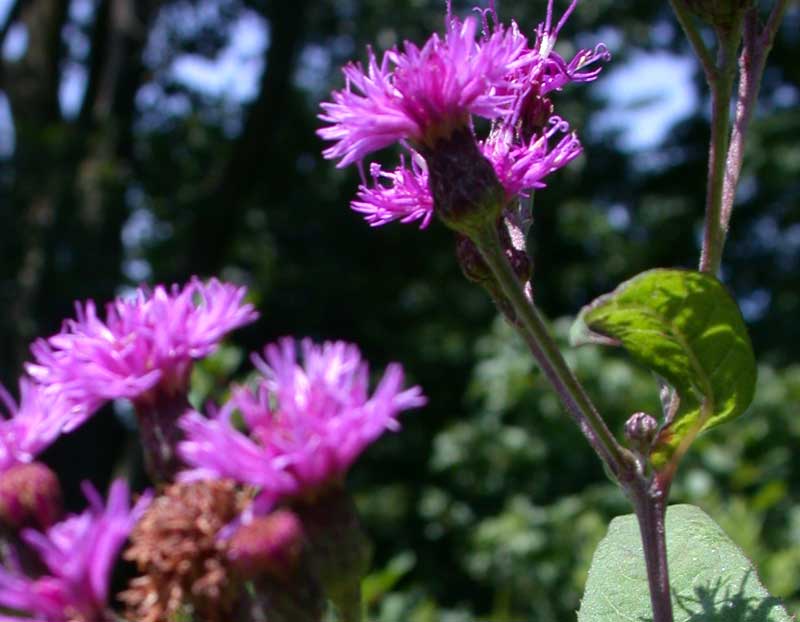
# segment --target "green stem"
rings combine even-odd
[[[473,240],[490,269],[516,316],[514,324],[523,336],[539,366],[590,444],[607,465],[616,478],[623,483],[635,476],[635,460],[616,440],[584,390],[568,366],[533,302],[526,295],[523,287],[503,253],[498,235],[495,227],[488,227]]]
[[[696,27],[690,12],[686,6],[684,0],[670,0],[670,3],[681,27],[690,43],[702,66],[707,80],[710,83],[714,80],[717,72],[713,57],[704,42],[701,33]]]

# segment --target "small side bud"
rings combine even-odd
[[[648,451],[654,439],[658,429],[658,424],[655,418],[644,412],[637,412],[630,416],[625,425],[625,436],[632,448],[643,454]]]
[[[234,568],[247,578],[252,578],[259,575],[267,575],[279,581],[287,581],[291,579],[298,565],[305,546],[305,536],[299,519],[292,511],[280,510],[263,517],[256,517],[250,522],[239,527],[228,543],[227,555]]]
[[[516,321],[516,315],[511,304],[506,298],[489,267],[475,243],[466,235],[456,234],[456,255],[463,274],[467,279],[480,285],[486,289],[502,313],[512,322]],[[504,254],[523,287],[528,291],[533,269],[532,261],[527,251],[525,236],[525,224],[517,210],[507,207],[496,224],[499,240]]]
[[[438,140],[433,147],[426,147],[422,152],[429,168],[429,184],[434,201],[434,211],[448,227],[466,235],[471,236],[498,220],[505,202],[505,193],[490,162],[482,155],[470,128],[460,128],[445,138]]]
[[[44,530],[56,523],[62,515],[62,494],[57,476],[44,464],[37,462],[18,464],[3,472],[0,478],[0,523],[7,528],[15,531],[29,526]]]

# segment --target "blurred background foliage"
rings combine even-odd
[[[32,338],[55,332],[77,298],[103,301],[140,283],[183,282],[193,273],[246,283],[263,317],[195,371],[193,397],[198,404],[222,398],[229,375],[247,373],[247,353],[284,334],[356,341],[376,368],[400,360],[431,399],[428,408],[405,416],[403,433],[384,438],[363,457],[350,479],[375,545],[374,569],[365,589],[372,615],[383,622],[529,619],[544,622],[574,619],[591,554],[611,517],[629,509],[535,370],[529,357],[482,293],[463,280],[454,261],[452,236],[436,223],[424,232],[402,224],[371,230],[347,206],[359,179],[355,170],[338,170],[320,158],[318,102],[343,81],[337,67],[351,58],[363,59],[366,43],[382,50],[407,38],[418,42],[442,24],[444,0],[1,0],[0,5],[0,305],[0,378],[14,385]],[[537,194],[530,245],[535,261],[534,294],[561,336],[580,306],[644,269],[657,266],[693,267],[697,262],[708,133],[705,90],[665,1],[595,0],[581,4],[562,35],[559,50],[565,55],[603,39],[615,54],[604,79],[592,86],[572,86],[556,98],[557,110],[582,134],[586,155],[550,180],[550,188]],[[800,257],[800,12],[795,2],[775,45],[754,126],[722,277],[743,308],[762,367],[756,399],[747,416],[700,439],[683,466],[672,500],[698,504],[711,514],[757,563],[766,585],[796,611],[800,601],[800,399],[798,262]],[[76,483],[90,477],[103,486],[116,468],[136,474],[136,447],[123,404],[53,446],[46,458],[65,479],[69,504],[81,503]],[[616,431],[631,412],[658,409],[655,381],[616,352],[588,347],[568,352],[570,360]],[[545,12],[544,0],[501,1],[499,9],[530,33]],[[677,98],[683,112],[667,115],[661,102]],[[661,90],[641,89],[655,80]]]

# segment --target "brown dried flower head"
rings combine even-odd
[[[137,622],[168,622],[186,609],[193,612],[195,619],[213,622],[229,620],[238,596],[239,582],[232,576],[225,550],[225,543],[218,540],[218,532],[243,511],[248,497],[231,481],[199,481],[197,482],[172,484],[152,503],[131,535],[132,545],[125,551],[125,558],[134,562],[141,573],[118,598],[126,604],[126,619]]]

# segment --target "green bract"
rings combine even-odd
[[[668,508],[666,520],[667,551],[670,568],[674,622],[791,622],[790,617],[777,598],[771,597],[761,583],[751,562],[712,519],[699,508],[689,505],[678,505]],[[614,519],[594,555],[578,617],[578,622],[644,622],[653,619],[637,518],[631,514]]]
[[[738,306],[718,280],[709,275],[691,271],[657,269],[642,273],[624,283],[612,292],[599,298],[582,310],[573,328],[572,344],[596,342],[624,346],[634,358],[666,380],[676,390],[678,403],[672,402],[651,451],[651,460],[656,469],[662,468],[679,449],[683,450],[698,433],[741,415],[753,399],[756,379],[756,365],[749,337]]]

